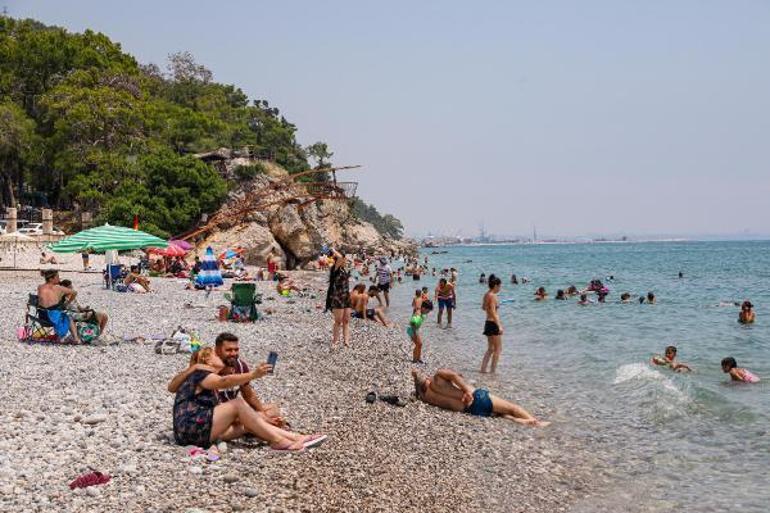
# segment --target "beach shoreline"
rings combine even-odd
[[[267,299],[261,307],[275,312],[255,324],[217,322],[216,306],[225,302],[219,290],[206,299],[203,292],[185,291],[183,279],[152,279],[154,293],[123,294],[103,289],[100,275],[63,272],[62,277],[73,279],[82,304],[109,311],[109,332],[119,339],[170,333],[179,325],[196,331],[208,345],[220,331],[231,331],[240,337],[242,357],[252,364],[264,359],[271,349],[281,354],[275,375],[254,382],[261,399],[279,404],[296,431],[328,433],[327,444],[302,454],[277,456],[251,442],[232,442],[218,463],[189,463],[184,447],[174,445],[171,427],[173,396],[165,390],[171,376],[186,366],[187,355],[157,355],[151,345],[125,341],[111,347],[86,347],[19,344],[14,338],[15,327],[21,324],[26,297],[40,281],[35,272],[2,273],[0,345],[7,354],[0,365],[6,386],[0,394],[4,405],[0,427],[0,506],[5,510],[76,511],[185,511],[191,507],[209,511],[505,511],[560,512],[590,493],[595,482],[593,458],[556,429],[528,429],[500,419],[484,419],[442,410],[411,400],[403,409],[380,402],[369,405],[363,400],[369,390],[408,397],[413,388],[410,375],[409,344],[400,324],[389,329],[358,321],[352,324],[352,348],[329,351],[331,320],[321,309],[327,274],[310,272],[294,273],[294,279],[313,288],[317,298],[297,298],[293,304],[275,294],[271,282],[256,282]],[[113,475],[110,484],[72,492],[66,484],[90,469]],[[429,363],[443,360],[438,343]]]

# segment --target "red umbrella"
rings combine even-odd
[[[173,243],[169,243],[169,245],[165,248],[150,248],[149,251],[151,253],[160,255],[166,257],[173,257],[182,256],[186,255],[187,251]]]

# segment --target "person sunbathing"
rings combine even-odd
[[[141,293],[150,292],[150,282],[148,278],[139,274],[138,266],[132,264],[129,274],[125,277],[124,282],[132,291]]]
[[[87,306],[83,307],[80,306],[75,296],[71,296],[64,304],[66,310],[71,318],[77,322],[85,322],[99,325],[99,334],[102,335],[105,333],[108,317],[106,313],[94,310]],[[71,280],[61,280],[60,285],[75,292]]]
[[[192,445],[200,447],[207,447],[219,440],[230,441],[249,433],[267,442],[272,450],[286,452],[300,452],[307,448],[314,447],[326,440],[326,435],[304,435],[288,431],[272,425],[250,407],[241,396],[224,403],[218,402],[217,391],[248,383],[252,380],[266,375],[272,367],[265,363],[250,372],[221,376],[216,373],[223,368],[224,364],[212,347],[205,347],[193,354],[195,370],[188,375],[177,390],[173,408],[173,426],[175,441],[180,445]]]
[[[40,264],[51,264],[56,265],[59,263],[58,262],[54,255],[48,255],[44,252],[42,252],[39,261]]]
[[[294,283],[289,277],[281,275],[277,284],[276,289],[278,294],[284,296],[289,296],[292,291],[300,292],[302,290],[294,284]]]
[[[417,398],[426,403],[444,409],[484,417],[499,416],[520,424],[536,427],[545,427],[551,423],[541,421],[519,406],[489,393],[487,389],[479,388],[474,389],[466,382],[459,373],[449,369],[439,369],[432,378],[415,369],[411,369]]]

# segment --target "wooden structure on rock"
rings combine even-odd
[[[230,219],[241,219],[255,212],[263,212],[272,207],[287,205],[297,205],[298,209],[303,209],[309,205],[323,200],[340,201],[346,201],[355,197],[358,182],[338,182],[336,176],[336,171],[359,169],[360,165],[315,169],[294,174],[278,179],[270,179],[265,187],[259,190],[248,192],[233,202],[229,208],[220,210],[196,228],[173,238],[180,240],[188,240],[203,236],[213,231]],[[324,181],[301,181],[300,179],[317,177],[317,175],[331,173],[331,179]]]

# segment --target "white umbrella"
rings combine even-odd
[[[4,246],[13,247],[13,256],[14,260],[13,267],[16,268],[16,262],[17,246],[19,242],[28,242],[36,240],[31,237],[17,231],[9,233],[0,235],[0,243],[3,243]]]

